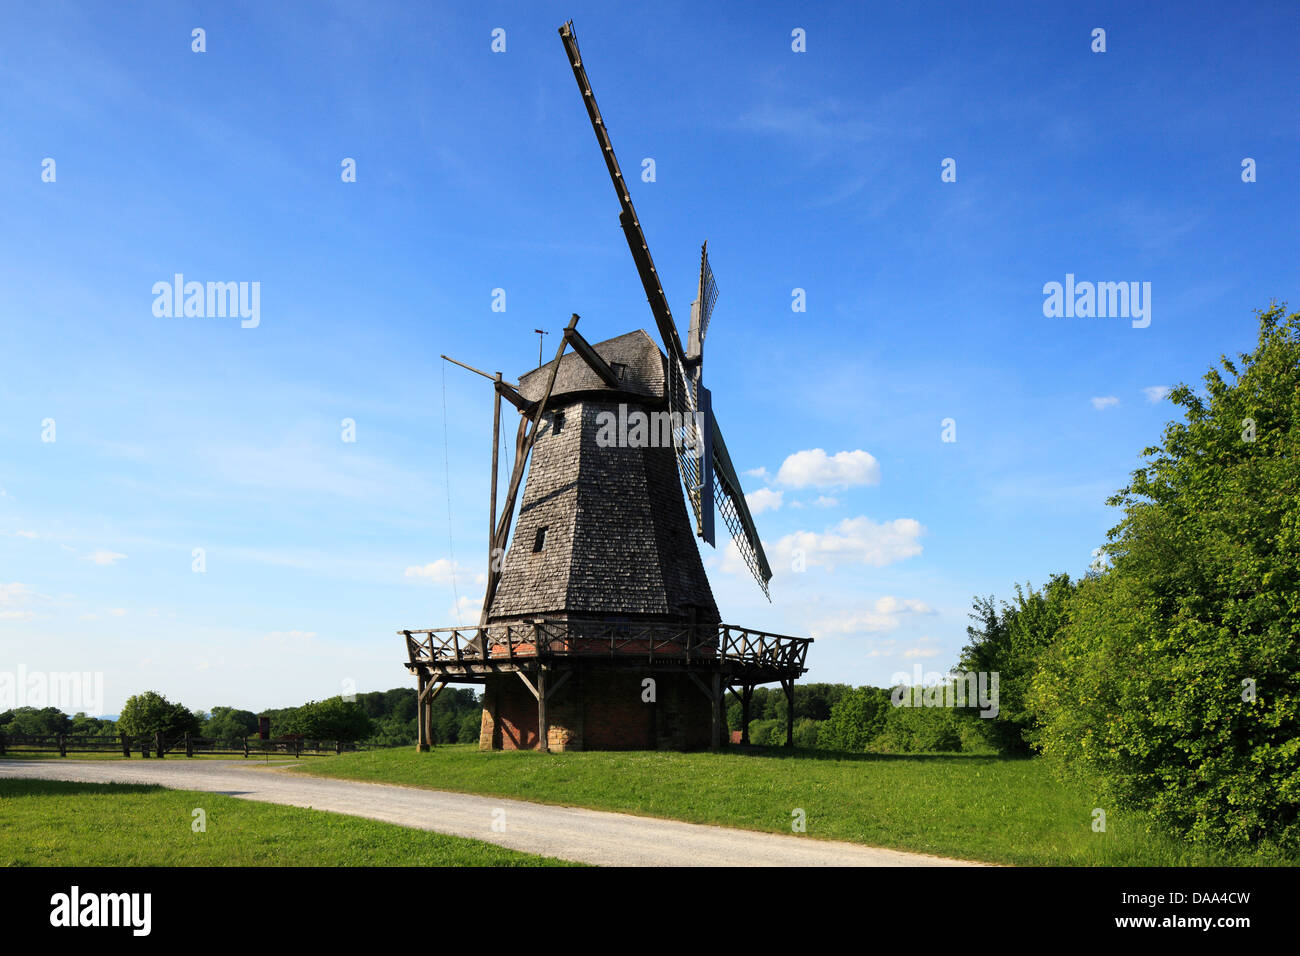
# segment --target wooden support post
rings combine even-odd
[[[164,758],[164,741],[162,731],[157,731],[155,737],[156,757],[160,759]]]
[[[57,740],[59,751],[59,755],[62,757],[66,757],[66,739],[65,735],[61,733],[57,735]]]
[[[712,696],[711,747],[716,750],[721,748],[723,735],[722,727],[724,722],[723,707],[724,696],[721,680],[721,672],[716,672],[712,678]]]
[[[426,698],[423,705],[425,712],[426,743],[428,748],[432,749],[435,744],[435,733],[433,715],[433,698],[436,696],[433,683],[431,682],[426,693]]]
[[[187,758],[193,758],[193,752],[192,741],[190,732],[186,731],[184,736],[186,753]]]
[[[417,708],[417,752],[424,752],[428,751],[427,734],[427,712],[425,698],[427,680],[422,669],[418,675]]]
[[[753,685],[743,685],[742,690],[742,730],[741,743],[747,746],[750,742],[749,735],[749,728],[751,709],[751,705],[753,690]]]
[[[3,756],[5,753],[5,736],[3,732],[4,731],[0,731],[0,756]]]
[[[794,679],[791,677],[788,681],[782,680],[782,686],[786,693],[787,701],[787,737],[785,746],[792,749],[794,745],[793,731],[794,723]]]
[[[501,392],[494,387],[494,411],[492,461],[490,491],[489,560],[489,575],[494,570],[493,565],[497,563],[495,551],[497,494],[498,482],[498,463],[500,443],[501,403]],[[494,381],[499,386],[502,382],[502,373],[496,372]]]
[[[140,740],[141,754],[142,758],[146,759],[150,757],[150,747],[148,737],[141,735]]]
[[[248,739],[245,735],[242,739],[243,743],[243,754],[246,759],[249,755]]]
[[[120,736],[123,756],[129,758],[130,756],[130,739],[128,735],[123,732]]]
[[[545,669],[539,668],[537,675],[537,687],[539,738],[539,749],[544,752],[550,752],[546,706],[547,700],[547,673]]]

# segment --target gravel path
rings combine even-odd
[[[305,776],[237,762],[205,760],[83,761],[63,760],[0,760],[0,776],[102,783],[153,783],[171,788],[220,793],[241,798],[348,814],[493,843],[520,851],[600,865],[627,866],[918,866],[979,865],[957,860],[792,835],[780,835],[570,807],[544,805],[495,797]]]

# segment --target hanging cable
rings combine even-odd
[[[459,598],[456,577],[456,565],[452,540],[452,514],[450,488],[449,449],[447,414],[445,362],[442,366],[442,393],[444,436],[444,453],[448,524],[448,549],[450,564],[453,595],[455,603],[454,609],[458,628],[461,623]]]

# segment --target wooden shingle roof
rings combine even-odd
[[[555,406],[565,396],[594,391],[627,393],[632,396],[660,400],[664,399],[666,359],[658,346],[643,329],[593,344],[593,349],[617,371],[623,368],[621,388],[613,389],[606,385],[578,354],[569,351],[561,358],[550,405]],[[519,380],[518,391],[529,401],[538,402],[543,396],[554,359],[539,368],[522,375]]]

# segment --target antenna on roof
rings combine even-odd
[[[543,354],[543,339],[542,337],[549,333],[541,329],[536,329],[533,331],[539,334],[539,357],[538,368],[540,368],[542,364]]]

